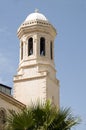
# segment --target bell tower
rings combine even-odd
[[[45,102],[48,98],[49,99],[51,100],[53,104],[57,105],[59,108],[59,82],[56,78],[56,72],[54,62],[54,40],[56,35],[56,31],[54,27],[49,22],[45,16],[36,10],[34,13],[29,14],[23,23],[19,28],[17,33],[20,40],[20,58],[19,65],[17,73],[14,77],[14,98],[27,105],[31,105],[31,103],[34,103],[38,101],[39,99],[41,102]]]

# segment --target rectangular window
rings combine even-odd
[[[53,51],[52,42],[50,42],[50,56],[52,60],[53,58]]]
[[[45,56],[45,38],[41,38],[40,41],[40,54],[41,56]]]
[[[23,58],[23,43],[21,43],[21,61]]]
[[[33,38],[30,38],[28,41],[28,56],[33,54]]]

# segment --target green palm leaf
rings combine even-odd
[[[57,107],[50,105],[52,104],[48,101],[44,104],[42,104],[38,103],[37,105],[33,105],[31,108],[27,108],[19,112],[15,112],[11,110],[9,110],[10,114],[8,117],[7,124],[8,122],[8,130],[70,130],[70,128],[78,124],[79,122],[79,121],[78,117],[73,116],[70,109],[71,108],[59,109]]]

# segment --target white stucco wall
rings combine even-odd
[[[47,80],[47,99],[50,99],[54,105],[56,105],[58,108],[60,103],[59,102],[59,81],[56,79],[52,80],[54,79],[51,79],[48,75]]]
[[[10,100],[9,102],[1,98],[0,99],[0,108],[4,108],[6,111],[8,115],[9,111],[8,113],[9,108],[11,110],[19,111],[20,110],[14,103],[14,105],[10,103]]]
[[[25,81],[23,80],[20,82],[16,82],[14,85],[14,98],[27,105],[27,106],[33,103],[36,103],[38,99],[39,100],[43,102],[46,98],[46,80],[45,79],[47,78],[43,77],[41,78],[26,80]]]

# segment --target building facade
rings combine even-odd
[[[6,121],[7,116],[9,113],[9,109],[12,110],[16,111],[20,111],[26,107],[24,104],[18,101],[12,97],[11,92],[11,88],[10,87],[6,85],[0,84],[0,130],[4,130],[4,128]]]
[[[14,83],[13,90],[14,92],[12,97],[11,92],[11,88],[5,85],[1,84],[0,85],[0,130],[3,130],[6,119],[6,117],[9,113],[8,109],[16,110],[14,111],[19,111],[27,106],[29,106],[33,103],[34,104],[38,102],[44,103],[47,99],[51,100],[52,104],[57,106],[58,108],[59,106],[59,82],[57,78],[56,77],[56,72],[54,60],[54,41],[57,33],[55,28],[53,26],[44,15],[40,13],[36,10],[35,12],[28,15],[24,22],[23,22],[19,28],[17,33],[20,41],[20,50],[19,59],[20,59],[17,73],[14,77],[13,81]]]

